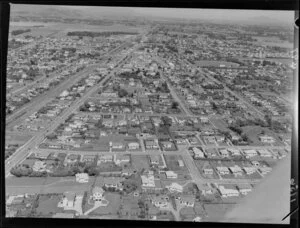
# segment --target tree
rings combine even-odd
[[[172,103],[171,108],[173,109],[177,109],[179,105],[179,103],[175,101],[173,102]]]
[[[119,97],[124,97],[128,95],[128,92],[124,89],[119,89],[118,94]]]

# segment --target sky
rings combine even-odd
[[[281,11],[259,10],[238,10],[216,9],[189,9],[167,8],[156,8],[112,7],[68,6],[50,6],[52,7],[68,10],[73,10],[79,12],[83,15],[98,18],[102,16],[110,16],[114,15],[119,16],[139,16],[152,18],[156,18],[161,17],[166,18],[193,19],[197,19],[209,21],[222,21],[241,22],[257,24],[257,23],[272,24],[292,24],[294,20],[294,11]],[[21,5],[13,6],[12,9],[19,8],[29,10],[38,7],[44,8],[49,6],[37,6],[35,7],[25,6],[25,8]]]

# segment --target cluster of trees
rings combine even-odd
[[[166,82],[164,82],[160,84],[156,89],[157,92],[165,93],[169,93],[170,91]]]
[[[32,168],[30,168],[28,164],[19,164],[11,169],[10,172],[13,175],[17,177],[27,176],[32,177],[43,177],[47,176],[47,172],[37,172],[32,170]]]
[[[113,35],[135,35],[139,33],[133,32],[128,32],[112,31],[99,32],[83,31],[72,31],[74,32],[69,32],[68,31],[67,36],[75,36],[84,37],[82,36],[94,37],[105,36],[105,37]]]
[[[32,30],[30,29],[23,29],[25,30],[20,29],[19,30],[15,30],[10,33],[13,35],[18,35],[29,32]]]
[[[205,85],[200,85],[205,89],[224,89],[224,86],[221,84],[209,84]]]

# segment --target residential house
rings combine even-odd
[[[159,155],[154,155],[150,154],[150,164],[153,165],[159,165]]]
[[[116,165],[119,165],[123,163],[129,163],[130,161],[130,155],[126,154],[125,155],[121,154],[115,154],[114,157],[114,161]]]
[[[225,136],[223,135],[216,135],[215,138],[217,142],[224,142],[225,140]]]
[[[229,167],[229,169],[232,173],[233,174],[236,176],[242,176],[242,171],[241,167],[237,166],[239,165],[235,165],[231,167]]]
[[[70,208],[74,207],[74,204],[76,196],[75,192],[65,192],[64,195],[63,199],[58,203],[58,207],[66,207]]]
[[[167,196],[162,195],[156,196],[156,195],[150,198],[150,199],[152,203],[153,204],[157,207],[160,208],[164,208],[168,207],[169,203],[169,197]]]
[[[213,175],[213,169],[211,168],[204,168],[203,171],[204,174],[207,175]]]
[[[149,139],[145,140],[145,145],[146,149],[151,149],[149,150],[154,149],[159,149],[157,140],[154,140]]]
[[[256,172],[256,168],[254,167],[244,167],[242,168],[247,175],[250,175]]]
[[[262,135],[260,136],[259,137],[260,141],[264,143],[274,143],[275,141],[275,139],[271,136],[266,135]]]
[[[98,158],[97,165],[100,165],[102,163],[113,162],[113,155],[100,155]]]
[[[50,152],[48,151],[40,151],[35,153],[35,157],[41,159],[47,159],[48,155],[49,157]]]
[[[239,196],[239,191],[237,189],[231,188],[225,188],[225,187],[220,185],[218,188],[218,190],[223,198],[231,197],[235,197]]]
[[[245,195],[246,195],[252,191],[252,188],[250,184],[238,184],[237,188],[240,193],[240,194]]]
[[[113,150],[125,150],[125,147],[124,143],[120,142],[110,142],[110,146],[112,149]]]
[[[194,207],[195,200],[195,196],[191,195],[182,195],[177,197],[176,196],[176,201],[177,199],[182,206],[190,207]]]
[[[139,149],[140,146],[138,142],[129,142],[131,143],[127,143],[129,144],[127,145],[129,150],[135,150]]]
[[[84,155],[81,160],[83,162],[89,163],[93,163],[95,160],[96,156],[94,155]]]
[[[104,191],[102,187],[97,186],[93,188],[92,193],[92,197],[94,201],[101,201],[104,197],[103,195],[105,191]]]
[[[35,161],[35,162],[32,168],[34,170],[32,171],[38,172],[42,172],[46,171],[46,163],[44,161],[40,161],[39,160]]]
[[[252,149],[248,149],[243,151],[246,157],[247,158],[257,156],[257,154],[256,150]]]
[[[238,149],[234,148],[229,148],[227,149],[231,154],[233,156],[240,156],[240,151]]]
[[[183,160],[179,159],[181,160],[178,160],[178,163],[179,167],[184,167],[184,163]]]
[[[272,170],[272,168],[267,166],[263,166],[263,167],[258,168],[258,171],[263,175],[265,175],[271,172]]]
[[[165,172],[167,179],[177,179],[178,178],[178,174],[173,171],[167,171]]]
[[[104,178],[103,182],[103,186],[105,186],[107,188],[112,188],[116,190],[123,190],[122,183],[121,184],[122,179],[113,177],[107,177],[109,178]]]
[[[171,184],[166,186],[166,187],[171,193],[175,192],[182,193],[183,191],[183,186],[175,182],[171,183]]]
[[[164,150],[165,149],[171,149],[173,147],[173,143],[169,141],[162,141],[161,144]]]
[[[263,157],[272,157],[273,156],[271,152],[265,149],[260,149],[257,151],[260,156]]]
[[[220,149],[219,151],[221,156],[224,158],[225,158],[229,157],[229,153],[227,149]]]
[[[195,159],[204,158],[204,154],[205,155],[203,151],[200,149],[196,147],[193,147],[192,149],[194,153],[194,157]]]
[[[217,170],[220,175],[228,175],[230,173],[228,168],[223,166],[221,167],[216,167]]]
[[[77,162],[79,160],[80,156],[81,155],[71,154],[65,159],[65,164],[73,164]]]
[[[155,186],[154,176],[152,175],[143,175],[141,176],[142,182],[142,188],[154,188]]]
[[[76,181],[76,182],[83,183],[88,183],[89,179],[89,175],[86,173],[78,173],[75,175]]]

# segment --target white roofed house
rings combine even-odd
[[[93,188],[92,193],[92,197],[94,201],[103,201],[101,200],[105,197],[103,195],[105,191],[104,191],[102,187],[97,186]]]
[[[178,178],[178,174],[173,171],[167,171],[165,172],[167,179],[177,179]]]
[[[151,165],[159,165],[159,155],[150,155],[150,161]]]
[[[256,172],[256,168],[254,167],[243,167],[242,170],[248,175],[250,175]]]
[[[129,144],[127,145],[129,150],[134,150],[139,149],[140,146],[138,142],[129,142],[131,143],[127,143]]]
[[[231,188],[225,188],[224,186],[220,185],[219,187],[218,185],[218,190],[221,195],[221,197],[225,198],[230,197],[235,197],[239,196],[239,191],[237,189]]]
[[[221,156],[225,158],[225,157],[229,157],[229,153],[227,149],[220,149],[219,152]]]
[[[117,190],[123,190],[122,180],[121,178],[109,177],[110,178],[105,178],[103,181],[103,183],[104,187],[109,188],[111,188]]]
[[[183,191],[183,186],[175,182],[171,183],[171,184],[166,186],[166,187],[171,193],[175,192],[182,193]]]
[[[203,171],[204,174],[207,175],[213,175],[213,169],[211,168],[204,168]]]
[[[275,141],[275,139],[271,136],[266,135],[262,135],[260,136],[259,137],[260,141],[264,143],[274,143]]]
[[[238,165],[234,165],[236,166],[229,167],[229,170],[236,176],[242,176],[242,172],[243,174],[241,167],[238,166]]]
[[[257,151],[253,149],[247,149],[243,151],[246,157],[247,158],[257,156]]]
[[[130,155],[126,154],[125,155],[119,154],[115,154],[114,157],[114,161],[116,165],[120,165],[122,163],[126,163],[130,162]]]
[[[164,208],[168,207],[169,203],[169,198],[168,196],[160,195],[158,196],[154,196],[150,198],[150,199],[152,203],[153,204],[157,207],[160,208]]]
[[[222,166],[220,167],[216,167],[217,170],[220,175],[226,175],[230,173],[229,169],[227,168],[229,167]]]
[[[178,160],[178,163],[179,167],[184,167],[184,163],[183,160],[179,159],[181,160]]]
[[[100,155],[98,158],[97,165],[101,164],[102,163],[113,162],[113,155]]]
[[[239,150],[235,148],[229,148],[227,149],[231,154],[233,156],[240,156],[241,155]]]
[[[86,173],[78,173],[75,175],[76,181],[76,182],[83,183],[88,183],[89,179],[89,175]]]
[[[265,149],[260,149],[259,148],[258,153],[261,157],[272,157],[273,155],[271,152]]]
[[[42,172],[46,171],[46,163],[43,161],[35,161],[35,162],[32,168],[34,170],[32,171],[38,172]]]
[[[272,170],[272,168],[267,166],[262,166],[264,167],[259,167],[258,170],[262,175],[265,175],[271,172]]]
[[[155,187],[155,183],[154,176],[152,175],[143,175],[141,176],[142,182],[142,187],[143,189],[151,187],[150,188],[154,187],[153,188]]]
[[[191,195],[181,195],[181,196],[174,198],[179,201],[180,205],[188,207],[194,207],[195,200],[195,196]]]
[[[120,142],[110,142],[110,146],[112,149],[113,150],[124,150],[125,148],[125,147],[124,143]]]
[[[252,191],[252,188],[250,184],[238,184],[237,188],[240,193],[240,194],[245,195],[246,195]]]
[[[194,154],[194,158],[196,159],[200,158],[204,158],[205,156],[204,152],[200,149],[196,147],[193,147],[192,149]]]

